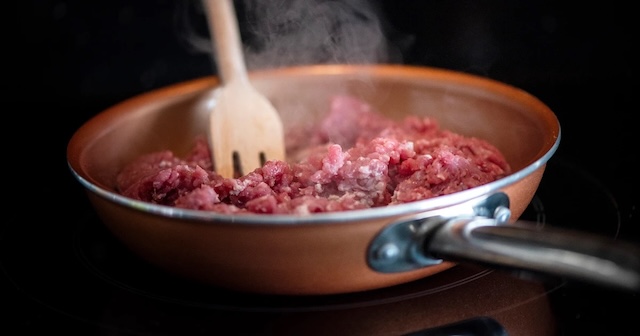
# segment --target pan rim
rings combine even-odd
[[[198,210],[187,209],[155,204],[126,197],[92,183],[75,168],[69,149],[74,141],[75,135],[71,138],[67,153],[67,163],[72,174],[86,190],[107,200],[130,209],[162,217],[218,223],[226,223],[256,225],[285,225],[323,223],[342,223],[357,220],[372,220],[442,209],[490,194],[518,182],[545,165],[551,158],[559,146],[561,135],[561,129],[556,117],[539,99],[524,91],[511,85],[488,78],[452,70],[431,67],[387,64],[365,65],[333,65],[296,66],[254,71],[249,75],[255,78],[265,77],[275,72],[282,73],[286,76],[303,73],[307,75],[333,75],[356,74],[364,72],[372,72],[382,77],[389,76],[413,76],[423,78],[427,73],[430,80],[446,77],[447,82],[480,82],[491,85],[496,90],[507,90],[511,93],[523,95],[528,99],[546,108],[553,117],[557,128],[557,134],[547,150],[534,162],[502,178],[483,185],[450,194],[412,202],[381,207],[334,212],[315,213],[306,215],[296,214],[259,214],[251,213],[229,214]],[[170,90],[177,90],[177,95],[181,92],[192,92],[194,88],[216,84],[215,77],[204,77],[172,85],[142,94],[120,103],[117,105],[128,104],[139,99],[147,99],[151,96]]]

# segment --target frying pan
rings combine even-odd
[[[473,262],[498,267],[571,278],[632,290],[640,289],[638,250],[636,246],[602,237],[547,226],[540,228],[518,219],[531,201],[542,178],[547,163],[559,146],[561,131],[556,115],[539,99],[517,88],[487,78],[443,69],[397,65],[311,65],[257,71],[250,74],[251,82],[270,99],[281,115],[286,130],[294,132],[322,119],[332,96],[345,93],[367,102],[375,109],[392,118],[399,119],[407,115],[430,116],[437,119],[441,127],[461,134],[485,139],[502,151],[513,170],[512,174],[491,183],[452,194],[410,203],[370,209],[308,215],[229,215],[150,204],[120,196],[115,189],[115,177],[123,166],[142,154],[169,149],[180,155],[187,154],[196,136],[206,134],[206,115],[215,102],[214,94],[219,82],[215,77],[204,77],[166,87],[131,98],[96,115],[78,129],[68,143],[67,158],[71,171],[85,190],[100,219],[113,234],[138,256],[166,271],[194,281],[245,292],[294,295],[336,294],[369,290],[401,284],[443,272],[461,262]]]

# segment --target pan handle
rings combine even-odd
[[[640,292],[640,246],[606,237],[579,231],[568,230],[550,226],[540,226],[532,222],[520,220],[509,223],[510,215],[508,195],[500,192],[478,200],[473,200],[450,209],[452,216],[447,216],[440,210],[402,218],[383,229],[372,241],[367,252],[367,264],[376,271],[386,273],[405,272],[448,261],[468,261],[493,267],[510,269],[518,272],[557,276]]]
[[[538,227],[533,223],[525,221],[517,221],[511,224],[499,224],[495,219],[482,217],[474,218],[454,218],[426,233],[422,246],[425,256],[454,261],[471,261],[496,267],[528,271],[541,274],[558,276],[636,291],[640,291],[640,248],[629,243],[586,233],[548,227]]]

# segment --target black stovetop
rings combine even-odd
[[[10,200],[0,231],[0,303],[5,312],[0,319],[0,334],[51,334],[54,330],[67,335],[145,335],[204,334],[225,327],[244,335],[276,333],[287,319],[323,324],[346,323],[328,312],[369,307],[399,308],[403,300],[418,302],[427,295],[407,286],[380,293],[318,299],[261,298],[215,290],[202,298],[195,291],[167,290],[167,283],[180,287],[180,281],[155,272],[133,258],[101,227],[77,182],[70,176],[65,157],[66,143],[77,127],[103,109],[133,95],[173,83],[215,73],[209,55],[194,46],[203,30],[196,2],[148,1],[32,1],[20,2],[8,54],[15,78],[9,77],[5,100],[10,103],[4,115],[17,114],[18,128],[2,135],[10,153],[5,159],[6,195]],[[588,231],[640,244],[640,230],[637,174],[638,146],[633,120],[636,93],[628,81],[636,77],[638,68],[630,50],[637,39],[631,28],[633,11],[618,4],[571,5],[542,1],[490,1],[483,6],[473,1],[450,3],[381,0],[379,9],[387,21],[388,37],[398,49],[388,62],[441,67],[483,75],[520,87],[541,99],[558,115],[562,126],[562,141],[545,174],[529,216],[538,217],[542,205],[543,222]],[[589,284],[556,280],[543,283],[560,335],[630,335],[638,332],[635,317],[640,308],[639,295]],[[468,274],[504,278],[488,270],[460,269]],[[135,320],[147,318],[152,326]],[[330,322],[313,318],[319,314]]]

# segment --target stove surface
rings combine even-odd
[[[80,185],[71,176],[64,157],[68,139],[82,123],[105,108],[141,92],[215,72],[208,54],[194,49],[194,37],[185,38],[185,22],[198,23],[195,1],[186,6],[167,1],[79,1],[53,2],[36,0],[20,3],[14,47],[9,54],[22,73],[11,79],[7,100],[22,108],[15,110],[21,126],[42,143],[36,150],[16,144],[16,137],[4,135],[10,158],[17,158],[20,167],[9,177],[10,211],[0,225],[0,298],[4,312],[0,320],[0,335],[41,335],[57,331],[67,335],[203,335],[227,330],[241,335],[296,334],[402,335],[424,331],[422,335],[448,335],[461,325],[469,335],[496,335],[506,330],[511,335],[630,335],[638,333],[636,317],[640,304],[640,294],[556,278],[529,278],[465,263],[435,276],[404,285],[363,293],[315,297],[257,296],[204,287],[168,275],[137,259],[106,231],[94,214]],[[618,4],[566,5],[561,2],[529,1],[522,3],[492,1],[482,7],[471,1],[447,3],[381,0],[379,9],[393,27],[389,34],[400,52],[390,60],[409,64],[435,66],[479,74],[517,86],[540,98],[559,116],[563,138],[524,217],[542,224],[581,230],[640,244],[640,231],[637,171],[638,153],[636,127],[631,121],[636,95],[627,81],[637,76],[637,64],[630,49],[638,37],[631,31],[631,10]],[[34,64],[23,56],[26,52],[41,56],[42,62]],[[454,323],[450,329],[432,329]]]

